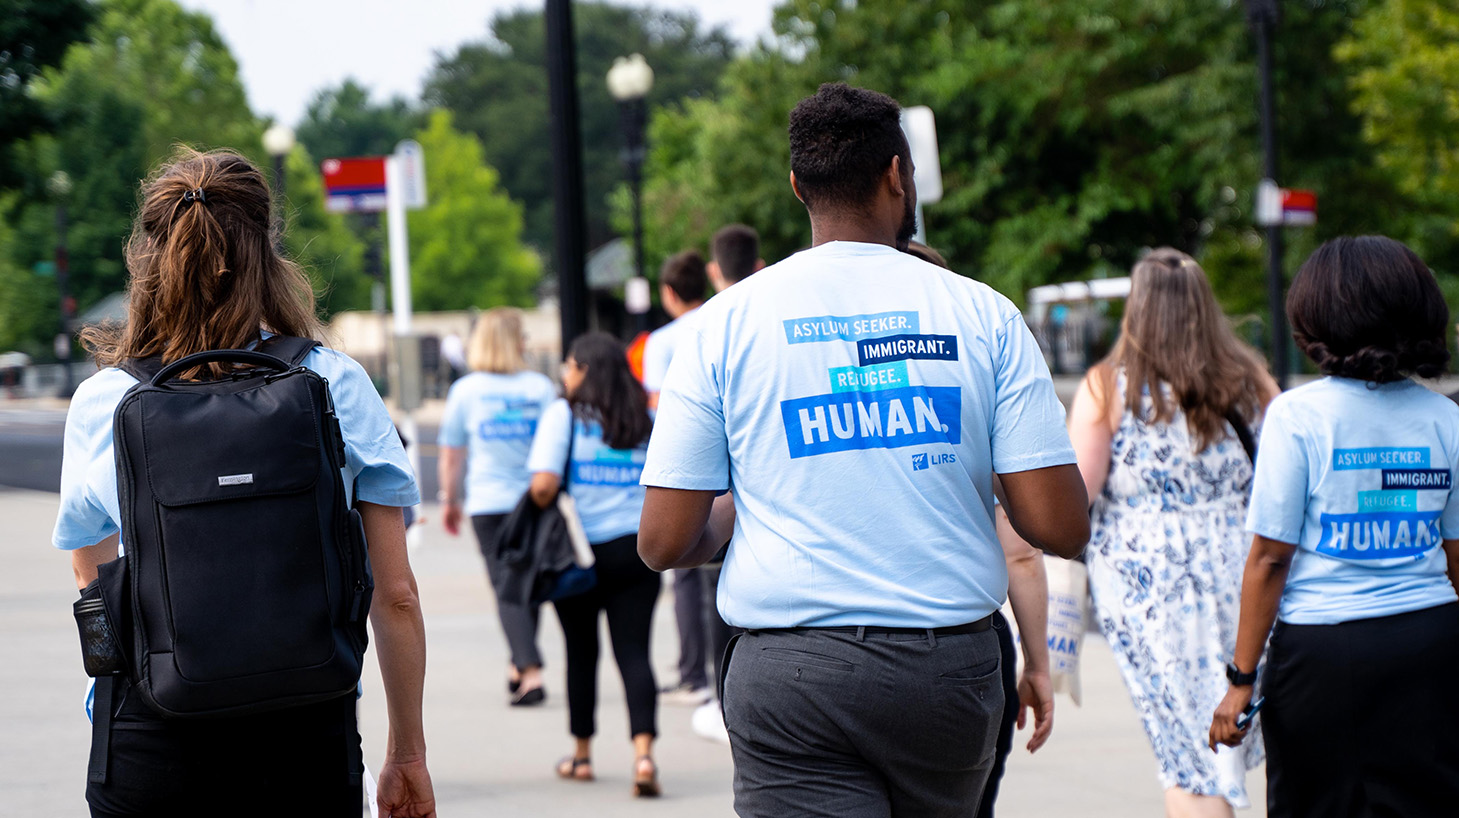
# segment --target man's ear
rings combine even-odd
[[[889,189],[892,194],[899,197],[907,195],[903,181],[900,156],[894,155],[890,163],[886,172]]]
[[[792,190],[797,199],[803,204],[805,202],[804,198],[799,190],[797,180],[793,169],[789,174],[789,179]]]

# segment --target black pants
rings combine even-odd
[[[610,639],[625,689],[630,719],[630,735],[656,734],[657,690],[649,653],[653,612],[661,584],[659,575],[643,564],[636,551],[636,534],[592,545],[596,558],[597,585],[586,593],[553,602],[563,629],[566,646],[567,693],[571,735],[590,739],[596,732],[597,677],[599,654],[599,612],[606,613]]]
[[[110,738],[109,769],[105,784],[88,783],[86,794],[92,818],[180,818],[205,815],[220,818],[251,818],[271,812],[325,818],[359,818],[363,803],[355,695],[351,694],[332,701],[256,715],[210,720],[163,720],[146,706],[128,682],[119,683]]]
[[[1384,816],[1453,816],[1459,809],[1459,602],[1404,614],[1324,626],[1278,623],[1272,636],[1263,692],[1267,700],[1261,715],[1267,754],[1268,814],[1274,818]]]
[[[735,811],[750,818],[964,818],[976,809],[992,763],[1003,699],[997,638],[991,631],[959,635],[903,634],[878,635],[816,631],[749,631],[735,639],[725,673],[723,703],[735,767]]]
[[[1017,685],[1016,669],[1017,659],[1016,650],[1009,625],[999,611],[993,614],[993,627],[999,641],[1000,656],[1002,664],[1001,677],[1004,706],[1003,716],[1000,722],[995,747],[995,757],[977,814],[978,818],[993,818],[996,799],[1007,759],[1011,753],[1020,702]]]
[[[504,601],[497,597],[497,608],[501,625],[509,647],[512,664],[519,669],[543,664],[536,640],[539,620],[539,607],[534,605],[521,605]],[[507,514],[472,515],[471,520],[493,589],[497,577],[501,570],[495,547],[495,538]]]
[[[707,650],[712,663],[713,678],[717,686],[722,676],[724,656],[731,637],[743,630],[728,625],[718,611],[717,602],[717,590],[723,563],[711,563],[700,567],[703,596],[703,613],[705,625]]]

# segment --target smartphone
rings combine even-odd
[[[1266,698],[1262,697],[1250,702],[1238,716],[1236,720],[1236,726],[1238,730],[1245,731],[1250,725],[1254,717],[1260,710],[1264,704]]]

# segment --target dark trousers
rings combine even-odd
[[[249,716],[202,720],[163,720],[146,706],[128,682],[119,683],[110,738],[109,768],[105,784],[88,783],[86,796],[93,818],[181,818],[204,815],[222,818],[250,818],[281,809],[288,814],[325,818],[359,818],[363,803],[355,695],[351,694],[332,701]]]
[[[509,646],[512,665],[519,669],[544,664],[536,643],[539,618],[539,607],[534,605],[521,605],[504,601],[497,597],[497,607],[501,625]],[[495,539],[506,514],[472,515],[471,520],[493,589],[497,577],[502,571],[495,547]]]
[[[1459,602],[1404,614],[1331,625],[1293,625],[1279,622],[1272,634],[1263,692],[1267,700],[1261,714],[1267,754],[1268,814],[1274,818],[1382,816],[1453,816],[1459,809]]]
[[[748,631],[733,641],[725,674],[723,703],[735,767],[735,810],[748,818],[965,818],[976,809],[991,766],[1003,702],[997,637],[990,631],[959,635],[846,633],[798,629],[794,631]]]
[[[636,551],[636,534],[595,545],[597,585],[586,593],[554,602],[566,643],[567,698],[572,736],[590,739],[596,732],[595,718],[599,653],[599,613],[605,613],[614,654],[624,684],[630,719],[630,735],[656,734],[657,691],[649,651],[653,612],[661,584],[659,575],[643,564]]]
[[[998,638],[1001,662],[1001,679],[1004,702],[1004,712],[1000,722],[996,741],[994,762],[977,811],[978,818],[993,818],[996,799],[1008,756],[1011,754],[1020,701],[1018,693],[1016,671],[1017,659],[1016,650],[1009,625],[999,611],[993,614],[993,628]]]
[[[675,569],[673,573],[673,586],[675,619],[679,637],[679,652],[678,669],[680,685],[698,689],[708,687],[708,678],[706,670],[706,624],[702,598],[704,584],[701,568]]]
[[[700,568],[704,610],[703,614],[705,625],[707,650],[712,664],[713,679],[718,683],[722,676],[724,657],[731,637],[743,630],[728,625],[720,614],[717,607],[717,588],[723,565],[719,563],[710,563]]]

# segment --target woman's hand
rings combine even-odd
[[[462,506],[459,501],[449,500],[442,505],[442,516],[444,527],[447,533],[453,536],[458,536],[463,518]]]
[[[1236,720],[1251,702],[1254,688],[1247,686],[1230,686],[1227,693],[1215,711],[1209,733],[1209,746],[1214,751],[1218,743],[1234,747],[1239,746],[1246,736],[1247,729],[1237,729]]]
[[[1043,746],[1052,731],[1054,710],[1054,700],[1050,674],[1046,671],[1031,671],[1026,668],[1018,685],[1019,709],[1016,723],[1019,730],[1024,729],[1027,723],[1027,716],[1031,712],[1033,716],[1033,731],[1027,744],[1028,752],[1033,753]]]

